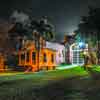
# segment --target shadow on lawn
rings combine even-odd
[[[37,100],[98,100],[98,98],[100,98],[100,73],[94,71],[90,68],[87,69],[87,70],[90,75],[90,77],[81,77],[79,76],[70,78],[66,78],[62,80],[57,81],[51,84],[46,85],[48,86],[42,87],[38,92],[37,90],[36,97],[38,97],[38,99]],[[42,99],[41,98],[42,96]]]
[[[75,76],[75,77],[71,77],[71,78],[64,78],[65,79],[57,80],[57,81],[53,81],[53,82],[51,82],[48,84],[43,86],[43,87],[40,87],[37,85],[37,86],[32,85],[32,83],[30,83],[30,81],[25,81],[25,80],[22,80],[22,86],[21,83],[18,82],[18,83],[16,82],[14,83],[14,86],[13,86],[13,84],[11,84],[11,88],[12,88],[12,90],[10,90],[11,93],[10,93],[11,95],[8,95],[9,94],[9,92],[7,92],[6,96],[5,95],[2,97],[3,99],[1,99],[1,97],[0,97],[0,100],[99,100],[98,98],[100,98],[100,73],[99,73],[91,69],[91,68],[88,68],[87,70],[90,75],[90,76],[83,76],[81,77],[81,76]],[[4,87],[5,88],[8,87],[8,85],[6,86],[2,84],[2,87]],[[17,85],[17,87],[14,89],[13,87]],[[24,86],[23,86],[24,84],[23,83],[25,83],[25,89]],[[8,84],[7,82],[6,84]],[[13,91],[12,93],[11,91]],[[8,99],[9,97],[10,99]],[[3,89],[1,90],[2,91]],[[18,87],[18,86],[20,86]],[[26,87],[28,87],[26,88]],[[14,94],[13,93],[14,92]],[[27,82],[27,83],[26,82]],[[14,90],[13,89],[14,89]],[[2,93],[2,92],[1,93]],[[6,99],[5,99],[6,98]]]
[[[91,68],[87,68],[86,71],[88,71],[88,72],[91,77],[92,78],[94,79],[92,80],[98,80],[99,79],[100,81],[100,72],[95,71]]]

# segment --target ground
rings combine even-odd
[[[61,70],[57,70],[53,71],[45,72],[42,71],[38,73],[11,73],[1,74],[0,77],[0,100],[98,100],[99,97],[100,99],[100,68],[98,67],[90,69],[85,70],[81,67],[76,67],[74,68]]]

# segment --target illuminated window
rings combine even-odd
[[[51,54],[51,62],[54,63],[54,54]]]
[[[29,62],[29,55],[30,53],[28,51],[26,57],[27,55],[27,62]]]
[[[34,65],[36,62],[36,53],[34,52],[32,52],[32,59]]]
[[[24,60],[25,60],[25,53],[21,54],[21,59]]]
[[[47,62],[47,58],[46,53],[44,53],[44,57],[43,61],[46,62]]]
[[[84,60],[80,53],[82,52],[79,50],[73,50],[73,64],[83,64],[84,62]]]
[[[80,49],[78,45],[76,45],[76,44],[72,46],[70,50],[72,50],[70,52],[72,53],[70,54],[71,56],[70,55],[71,59],[72,64],[78,64],[79,65],[84,64],[84,59],[82,55],[81,54],[82,50]]]

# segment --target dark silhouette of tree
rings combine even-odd
[[[38,20],[36,19],[31,18],[33,17],[29,17],[29,19],[25,19],[28,21],[23,20],[25,21],[20,21],[19,19],[23,19],[22,18],[18,18],[18,19],[17,21],[16,17],[12,18],[14,17],[11,17],[13,21],[14,25],[15,24],[13,28],[9,31],[10,35],[10,37],[14,38],[14,37],[18,39],[19,43],[23,41],[25,37],[28,39],[38,40],[41,35],[45,40],[50,40],[48,41],[54,40],[55,34],[54,30],[54,26],[48,21],[47,17],[42,17],[42,18]],[[35,33],[37,32],[38,34]],[[38,39],[37,37],[38,35]],[[21,47],[20,45],[19,47]]]
[[[42,18],[38,20],[34,20],[34,18],[31,22],[31,25],[30,26],[33,32],[35,30],[36,31],[40,34],[39,35],[45,38],[45,40],[49,40],[50,41],[55,38],[54,35],[55,37],[54,26],[49,22],[48,21],[47,17],[42,17]]]
[[[89,9],[88,16],[82,16],[81,21],[78,27],[78,31],[81,32],[82,36],[88,37],[89,38],[93,38],[94,37],[98,40],[96,41],[100,41],[100,8],[95,8],[89,7]]]
[[[51,41],[53,38],[54,40],[54,26],[53,28],[52,24],[49,23],[47,18],[45,17],[43,17],[39,20],[34,20],[34,18],[31,22],[31,25],[30,26],[33,32],[32,31],[33,35],[34,38],[33,39],[35,40],[37,51],[38,49],[38,71],[39,69],[39,51],[41,48],[42,46],[43,48],[43,45],[41,46],[40,40],[42,36],[42,42],[43,40],[43,39]]]
[[[98,50],[97,45],[100,41],[100,8],[96,8],[90,7],[89,8],[88,16],[83,16],[81,17],[81,21],[79,25],[78,26],[78,30],[75,31],[76,35],[76,36],[80,34],[82,40],[88,43],[89,49],[89,53],[91,54],[89,54],[91,57],[90,56],[91,60],[92,61],[93,61],[92,56],[94,56],[95,54],[95,59],[96,61],[96,54],[92,53],[94,52],[98,54],[97,55],[100,54],[96,52],[99,52],[99,48]],[[97,49],[94,51],[93,52],[94,49],[93,48]]]
[[[11,39],[10,39],[8,31],[13,27],[13,24],[9,23],[10,22],[3,20],[5,21],[0,22],[0,52],[4,53],[2,54],[11,53],[11,51],[13,51],[15,43],[14,41],[13,43]]]
[[[31,17],[26,17],[26,15],[25,14],[21,13],[22,16],[25,15],[26,20],[25,18],[24,22],[23,19],[21,18],[18,17],[20,16],[16,17],[15,15],[21,14],[17,12],[17,14],[16,13],[15,11],[14,17],[14,19],[12,15],[11,19],[12,17],[13,23],[16,25],[8,32],[10,33],[10,37],[16,40],[17,40],[16,45],[17,50],[18,50],[24,47],[26,42],[24,41],[27,40],[25,41],[30,40],[34,40],[35,42],[36,49],[38,50],[38,62],[39,60],[39,50],[44,46],[41,46],[40,41],[41,37],[43,38],[43,42],[45,40],[50,40],[48,41],[54,40],[54,34],[55,36],[54,32],[55,34],[54,30],[54,26],[48,21],[47,17],[43,17],[40,19],[34,19],[30,16]],[[38,66],[38,71],[39,69],[39,65]],[[17,17],[18,19],[16,19]],[[21,21],[20,19],[21,19],[22,19]],[[39,62],[37,63],[39,64]]]

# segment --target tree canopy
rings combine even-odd
[[[14,28],[16,29],[13,29],[15,32],[16,33],[18,34],[15,34],[21,37],[25,36],[29,38],[33,38],[32,37],[33,34],[32,34],[34,30],[38,32],[42,37],[43,35],[46,40],[50,40],[54,39],[55,31],[54,33],[55,30],[54,25],[50,23],[51,22],[47,20],[49,19],[45,16],[44,16],[39,19],[34,19],[33,17],[26,14],[20,11],[17,11],[13,12],[13,13],[10,18],[13,23],[15,23],[15,24]],[[14,33],[13,31],[13,36],[14,34]]]
[[[78,30],[74,32],[79,33],[81,34],[83,38],[88,38],[88,40],[91,40],[95,42],[96,41],[100,41],[100,8],[96,8],[90,7],[89,8],[88,16],[82,16],[81,19],[80,24],[78,26]]]

